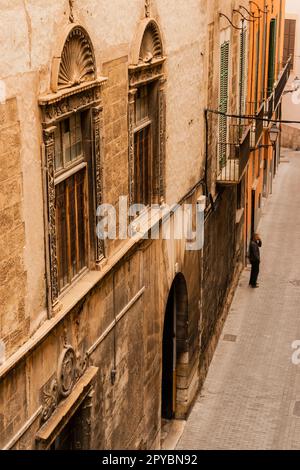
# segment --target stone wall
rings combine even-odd
[[[103,169],[103,202],[114,206],[116,210],[118,218],[119,197],[128,195],[128,128],[127,123],[128,119],[127,115],[128,99],[128,59],[125,55],[124,57],[107,62],[103,66],[103,73],[108,78],[103,91],[104,129],[103,141],[104,141],[102,161]],[[117,240],[109,242],[107,256],[114,252],[121,243]]]
[[[295,150],[300,150],[300,129],[291,126],[285,125],[283,123],[282,128],[281,139],[281,143],[282,147],[283,147]]]
[[[25,234],[23,214],[23,195],[20,150],[20,129],[16,99],[12,99],[0,105],[0,225],[1,229],[0,240],[0,297],[1,301],[0,312],[0,338],[5,344],[5,357],[9,356],[19,348],[29,337],[29,318],[25,312],[26,280],[26,272],[24,267],[23,252],[25,241]]]
[[[204,266],[203,271],[203,306],[202,335],[201,348],[202,360],[205,363],[210,361],[212,357],[207,358],[206,354],[215,335],[220,333],[217,329],[218,322],[223,313],[228,294],[232,285],[235,272],[236,250],[235,228],[236,218],[236,190],[229,188],[223,190],[216,204],[215,210],[210,216],[205,226]]]
[[[0,446],[5,446],[12,442],[15,449],[36,449],[36,434],[43,424],[41,407],[45,407],[50,391],[50,386],[57,373],[59,361],[65,342],[81,353],[88,352],[88,364],[99,368],[94,386],[93,405],[93,418],[91,424],[91,448],[96,449],[151,449],[160,447],[160,430],[162,338],[166,303],[172,282],[178,268],[184,274],[188,288],[188,320],[189,330],[187,338],[189,360],[178,365],[179,380],[177,391],[178,414],[185,417],[191,405],[198,387],[199,374],[198,367],[199,348],[198,337],[200,290],[200,260],[198,252],[185,252],[183,242],[161,241],[149,242],[145,241],[111,272],[81,301],[71,311],[18,366],[5,376],[0,383],[0,407],[2,414],[0,421]],[[113,328],[114,319],[126,308],[126,312]],[[25,429],[19,437],[15,437],[21,428]],[[60,400],[54,408],[59,413]],[[115,370],[115,381],[111,380]],[[131,301],[138,295],[135,302]]]
[[[186,252],[183,241],[145,241],[125,251],[119,261],[115,261],[120,244],[114,241],[108,245],[107,259],[99,272],[89,272],[62,301],[62,309],[49,319],[46,312],[45,265],[42,176],[42,141],[41,116],[37,101],[41,93],[49,92],[52,59],[62,30],[68,23],[68,1],[55,0],[46,4],[44,0],[12,3],[7,1],[0,8],[0,22],[4,25],[0,33],[0,42],[4,44],[0,77],[5,77],[8,97],[15,97],[0,108],[1,172],[0,207],[1,227],[5,226],[5,235],[0,235],[1,328],[10,361],[3,365],[0,386],[0,445],[18,449],[36,447],[36,434],[43,424],[42,409],[51,394],[48,389],[56,375],[60,356],[66,341],[77,351],[88,352],[89,364],[99,368],[94,386],[91,448],[97,449],[115,449],[160,448],[161,403],[162,337],[167,299],[176,274],[182,273],[187,283],[189,312],[187,330],[187,350],[178,367],[177,416],[185,418],[195,397],[204,363],[199,362],[199,334],[202,304],[203,313],[202,336],[203,357],[214,339],[234,274],[236,190],[229,189],[223,192],[219,203],[206,224],[203,277],[201,252]],[[218,84],[219,2],[198,1],[180,2],[158,0],[153,3],[153,15],[161,26],[166,57],[166,198],[171,204],[180,201],[203,175],[205,144],[203,111],[207,103],[207,19],[214,23],[209,44],[216,44],[211,60],[217,63],[210,68],[212,107],[217,108]],[[119,1],[86,0],[84,8],[78,8],[79,3],[75,2],[74,16],[85,27],[92,39],[97,63],[97,74],[108,78],[103,91],[103,202],[117,205],[119,196],[128,193],[128,125],[127,121],[128,67],[131,45],[139,22],[144,16],[144,1],[122,2],[122,10]],[[216,149],[210,149],[210,186],[215,189]],[[16,349],[29,338],[29,315],[31,340],[20,351]],[[18,24],[16,36],[9,34],[17,20]],[[2,164],[8,155],[12,171]],[[230,14],[233,2],[229,1],[224,12]],[[201,277],[205,280],[201,299]],[[62,403],[54,402],[54,410]]]

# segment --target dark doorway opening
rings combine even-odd
[[[177,368],[178,364],[183,363],[183,359],[188,355],[189,346],[188,317],[188,302],[187,287],[185,279],[182,274],[178,274],[174,280],[168,298],[165,314],[162,351],[162,418],[166,420],[173,420],[176,416],[177,387],[178,383]]]

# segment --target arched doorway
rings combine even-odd
[[[178,380],[178,372],[177,365],[181,362],[182,356],[188,352],[188,297],[186,281],[182,274],[178,274],[174,280],[168,298],[165,314],[162,351],[162,402],[161,411],[163,419],[170,420],[176,417],[176,409]]]

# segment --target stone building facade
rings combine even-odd
[[[220,122],[218,116],[204,114],[206,107],[219,110],[221,45],[229,40],[232,50],[229,57],[230,89],[228,112],[236,112],[241,101],[239,83],[241,33],[229,25],[242,1],[193,0],[178,2],[163,0],[122,2],[118,0],[50,1],[2,2],[0,40],[3,50],[0,67],[2,97],[0,107],[0,185],[1,255],[0,270],[2,362],[0,366],[0,444],[5,449],[160,449],[162,419],[186,418],[206,374],[245,256],[243,224],[245,197],[242,168],[236,181],[222,182],[218,165]],[[188,239],[163,239],[162,209],[156,216],[149,212],[150,205],[203,204],[203,195],[206,199],[203,249],[186,250]],[[145,202],[147,207],[133,223],[135,230],[143,234],[156,227],[156,239],[119,237],[103,241],[95,235],[101,204],[109,204],[121,218],[120,198],[126,196],[125,207],[134,202]]]

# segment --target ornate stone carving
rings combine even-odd
[[[128,177],[129,181],[128,180],[129,186],[129,203],[130,205],[134,204],[134,136],[135,114],[135,95],[138,89],[132,89],[129,93],[129,104],[128,102],[129,110],[129,117],[128,121],[129,129],[129,163],[128,167],[129,167]]]
[[[137,88],[148,83],[153,82],[159,83],[158,104],[158,149],[155,153],[153,187],[152,194],[154,199],[159,203],[164,200],[165,172],[165,98],[163,89],[164,79],[164,72],[163,70],[165,59],[163,55],[163,47],[159,27],[157,23],[152,17],[140,24],[136,40],[131,51],[131,64],[129,67],[129,111],[128,115],[129,133],[129,151],[128,155],[129,177],[129,190],[130,204],[134,204],[134,186],[135,182],[134,167],[134,139],[135,117],[135,95]],[[150,2],[145,2],[145,7],[150,16]]]
[[[101,149],[102,148],[101,141],[102,132],[103,126],[102,107],[98,106],[93,108],[93,127],[94,137],[95,159],[95,167],[96,173],[95,177],[96,183],[96,207],[98,208],[102,203],[102,193],[103,177],[103,173],[101,157],[102,154]],[[97,257],[96,262],[99,263],[103,259],[105,255],[104,250],[104,241],[97,237]]]
[[[54,141],[54,135],[55,127],[52,127],[44,129],[45,158],[46,159],[47,173],[48,217],[48,224],[49,242],[51,289],[51,294],[52,306],[56,303],[58,296],[58,268],[57,263],[56,240],[55,194],[54,169],[55,154]]]
[[[151,0],[145,0],[145,17],[148,18],[151,16]]]
[[[140,67],[139,66],[129,69],[129,76],[130,86],[133,87],[139,86],[148,82],[148,81],[152,81],[160,78],[163,74],[163,63],[162,62],[158,63],[150,64],[148,66]]]
[[[74,6],[74,0],[69,0],[69,7],[70,11],[69,16],[69,20],[72,24],[74,21],[74,14],[73,10]]]
[[[71,392],[73,388],[76,378],[76,357],[74,349],[70,345],[66,345],[60,357],[59,362],[57,375],[59,390],[60,395],[63,397],[67,397]]]
[[[71,345],[65,344],[59,359],[56,376],[51,379],[43,388],[42,393],[42,403],[43,407],[42,414],[42,420],[43,422],[47,421],[56,409],[60,401],[64,399],[70,395],[76,383],[85,372],[88,366],[88,357],[87,353],[83,353],[78,351],[76,352]]]
[[[98,113],[93,112],[94,144],[95,165],[96,173],[95,177],[97,205],[101,204],[102,196],[102,172],[100,156],[101,156],[101,146],[102,126],[101,87],[105,80],[101,80],[76,93],[68,93],[62,96],[59,94],[41,98],[40,103],[43,113],[44,127],[45,162],[46,164],[46,189],[48,208],[47,221],[48,219],[49,245],[50,271],[51,281],[51,293],[52,307],[57,301],[59,293],[58,282],[58,269],[56,243],[55,192],[54,167],[55,167],[55,147],[54,136],[55,126],[58,120],[66,118],[76,111],[78,112],[90,108],[99,109]],[[104,258],[104,243],[100,239],[97,243],[97,260]]]
[[[58,384],[56,378],[51,380],[48,386],[46,385],[43,390],[42,393],[42,402],[43,406],[42,413],[42,421],[47,421],[52,414],[55,410],[57,406],[58,402],[59,395],[58,388]]]
[[[160,83],[159,96],[159,189],[159,202],[162,203],[165,197],[165,158],[166,136],[166,107],[164,87],[165,80],[161,79]]]
[[[84,82],[95,80],[96,76],[96,69],[94,55],[92,45],[89,38],[81,27],[77,26],[72,29],[67,38],[62,51],[58,76],[58,89],[73,87]]]
[[[149,63],[154,59],[163,57],[163,52],[162,43],[161,39],[160,32],[155,21],[150,21],[145,29],[140,49],[139,60],[140,62]]]

